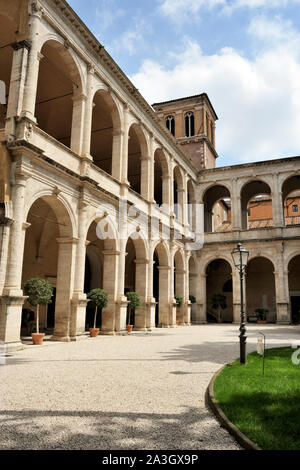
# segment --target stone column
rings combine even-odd
[[[288,273],[284,269],[283,254],[281,250],[277,255],[277,269],[274,273],[275,279],[276,303],[277,311],[277,324],[290,324],[289,299],[289,292]]]
[[[175,321],[174,323],[174,312],[171,312],[170,316],[170,306],[169,295],[171,272],[171,266],[158,266],[159,274],[159,327],[167,327],[171,324],[174,325],[176,321],[176,314],[175,317]]]
[[[173,211],[173,206],[172,208],[173,203],[173,199],[171,195],[172,194],[171,187],[171,177],[168,175],[162,175],[162,198],[164,206],[167,206],[168,210],[167,211],[169,215],[171,211],[172,213]]]
[[[12,351],[21,348],[20,335],[22,308],[26,297],[23,296],[23,292],[21,288],[21,283],[23,262],[24,242],[24,231],[29,225],[24,223],[24,205],[27,176],[22,175],[16,175],[16,179],[12,193],[13,215],[14,220],[11,226],[8,253],[8,257],[6,267],[6,277],[2,296],[0,300],[0,340],[6,344],[6,351]]]
[[[87,221],[87,205],[82,201],[79,205],[78,228],[78,237],[79,237],[76,249],[76,264],[74,283],[74,292],[72,298],[72,307],[71,328],[70,335],[72,340],[76,340],[85,333],[86,314],[87,298],[84,292],[85,266],[86,258],[86,247],[88,243],[86,239]]]
[[[30,48],[29,42],[25,41],[20,41],[22,42],[11,44],[14,50],[10,84],[6,120],[6,134],[9,140],[15,138],[15,117],[19,117],[21,115],[24,92],[24,87],[26,74],[26,70]]]
[[[71,299],[73,295],[74,277],[74,268],[76,256],[76,246],[79,240],[76,238],[58,238],[57,241],[59,245],[58,256],[57,279],[56,304],[55,307],[55,323],[54,334],[51,340],[56,341],[70,341],[71,339],[72,330],[71,325]]]
[[[35,109],[37,88],[39,69],[39,62],[42,56],[39,52],[40,34],[39,32],[40,28],[40,21],[44,10],[34,4],[31,7],[32,10],[30,14],[30,29],[29,40],[31,45],[31,49],[29,54],[25,86],[24,91],[24,96],[22,110],[22,116],[26,117],[36,123],[35,114]]]
[[[147,307],[146,303],[147,299],[148,283],[148,271],[149,259],[135,259],[136,269],[136,286],[135,288],[140,298],[141,303],[140,307],[136,309],[135,314],[135,325],[134,329],[138,331],[147,331]]]
[[[182,269],[182,270],[175,268],[175,274],[176,290],[176,294],[181,296],[182,298],[183,303],[181,307],[177,307],[177,320],[181,326],[185,325],[184,313],[185,305],[185,283],[186,271]]]
[[[206,274],[199,274],[198,279],[197,285],[196,300],[196,312],[193,323],[196,324],[205,324],[207,323],[206,302]]]
[[[273,218],[274,226],[277,227],[283,227],[285,224],[284,215],[284,211],[282,195],[281,187],[280,187],[278,175],[276,172],[273,176],[273,181],[272,202]]]
[[[13,222],[13,220],[9,218],[5,217],[5,214],[0,216],[0,295],[2,294],[5,282],[6,270],[8,257],[8,253],[10,234],[10,228]]]
[[[186,220],[185,211],[186,206],[185,202],[186,192],[184,188],[180,189],[177,189],[177,195],[178,203],[177,201],[178,207],[178,216],[177,218],[180,223],[184,225]]]
[[[152,189],[153,183],[152,185],[151,170],[151,166],[154,165],[154,161],[151,157],[150,155],[146,156],[141,157],[141,196],[150,201],[151,197]],[[152,195],[152,199],[151,203],[153,201],[153,197]]]
[[[118,180],[119,181],[121,181],[122,177],[122,150],[124,147],[124,131],[120,129],[117,129],[113,131],[112,158],[112,176]],[[127,154],[128,156],[128,152],[127,150]]]
[[[72,151],[78,155],[82,155],[83,143],[84,139],[85,115],[85,110],[87,98],[83,93],[73,95],[72,99],[73,103],[72,123],[71,134],[71,143],[70,147]]]
[[[148,284],[147,301],[146,306],[147,310],[146,319],[146,326],[148,330],[150,330],[156,326],[155,320],[156,300],[153,296],[153,269],[154,263],[153,258],[149,260],[148,267]],[[150,253],[154,252],[153,251],[151,245]]]
[[[116,302],[117,298],[118,286],[118,272],[119,258],[120,252],[116,250],[105,250],[102,252],[104,257],[103,272],[103,289],[108,293],[108,297],[109,301],[107,307],[103,309],[102,314],[102,326],[101,333],[105,335],[114,335],[116,330],[120,332],[120,321],[118,324],[118,330],[116,327],[117,322],[116,319],[116,311],[118,311]],[[124,321],[122,318],[122,329],[124,329]],[[126,316],[125,321],[126,323]]]
[[[119,333],[126,331],[126,327],[127,305],[128,305],[127,298],[124,294],[125,278],[126,254],[126,242],[125,238],[121,236],[120,245],[119,261],[118,270],[118,279],[117,296],[116,319],[116,332]]]
[[[95,71],[93,67],[88,66],[87,71],[87,89],[86,87],[87,92],[85,109],[85,113],[83,128],[84,126],[83,135],[82,152],[82,156],[92,160],[90,153],[91,145],[91,137],[92,123],[94,103],[93,104],[94,90],[93,88],[94,74]]]
[[[121,182],[124,184],[129,185],[128,176],[128,152],[129,132],[129,128],[128,124],[129,118],[129,111],[128,106],[124,105],[124,133],[123,144],[121,160],[121,166],[122,170],[121,175]]]
[[[241,230],[242,228],[241,211],[241,203],[240,194],[238,194],[237,185],[237,181],[235,178],[232,182],[231,204],[231,217],[232,229],[235,230]]]

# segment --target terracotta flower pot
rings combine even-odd
[[[180,321],[176,320],[176,325],[179,326],[179,322]]]
[[[93,338],[98,336],[99,332],[99,328],[91,328],[89,329],[90,333],[90,337],[94,337]]]
[[[222,319],[218,319],[217,321],[219,324],[223,322]]]
[[[257,323],[260,324],[266,324],[266,320],[258,320]]]
[[[32,333],[32,338],[34,346],[35,345],[40,345],[44,342],[43,341],[45,334],[43,333]]]
[[[133,325],[127,325],[126,328],[128,333],[132,333],[133,329]]]

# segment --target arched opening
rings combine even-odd
[[[58,42],[53,40],[49,40],[43,46],[41,51],[42,57],[40,61],[35,110],[35,115],[38,124],[41,129],[67,147],[71,148],[73,135],[72,130],[72,126],[74,103],[77,94],[81,94],[81,79],[76,65],[72,57],[66,48]],[[76,127],[74,134],[79,132]]]
[[[93,222],[89,228],[87,236],[88,244],[86,250],[85,280],[84,285],[84,291],[87,295],[91,290],[99,288],[103,290],[103,267],[104,261],[103,256],[104,244],[104,240],[99,239],[97,235],[97,223]],[[86,331],[93,327],[95,308],[88,303],[86,310],[86,326],[85,324]],[[102,329],[102,312],[98,311],[96,324],[96,328]]]
[[[191,137],[195,135],[195,121],[194,114],[193,112],[189,112],[185,114],[185,137]]]
[[[173,136],[175,136],[175,121],[174,116],[170,115],[171,116],[167,116],[166,121],[166,126],[169,131],[170,131]]]
[[[177,165],[174,169],[173,174],[173,194],[174,208],[174,212],[176,219],[180,222],[184,221],[183,220],[184,195],[183,180],[183,178],[181,172],[178,166]]]
[[[146,157],[147,147],[145,137],[141,128],[137,124],[133,124],[130,128],[129,132],[128,153],[128,180],[132,189],[139,194],[141,194],[142,167],[141,163],[141,159]]]
[[[13,57],[13,48],[11,44],[17,41],[17,27],[7,16],[0,15],[0,129],[5,128],[5,120],[7,113],[7,107],[11,76]]]
[[[284,217],[285,225],[287,226],[300,225],[300,175],[296,175],[287,179],[284,183],[282,189],[282,193],[284,213]]]
[[[221,185],[216,185],[209,188],[205,193],[203,198],[204,208],[204,229],[205,233],[216,232],[221,232],[231,230],[231,196],[229,190],[225,186]]]
[[[174,294],[180,296],[184,303],[185,291],[185,278],[184,263],[183,256],[179,250],[175,253],[174,260]],[[184,317],[184,311],[183,306],[179,307],[177,305],[176,314],[176,321],[180,324],[185,324]]]
[[[161,327],[166,326],[173,324],[172,319],[170,324],[170,312],[169,314],[170,306],[169,301],[170,283],[170,279],[171,269],[169,265],[167,249],[161,241],[156,247],[153,254],[154,269],[153,270],[153,295],[157,303],[156,316],[156,325]]]
[[[291,320],[293,324],[300,324],[300,255],[296,255],[289,263],[288,268],[289,291]]]
[[[98,311],[96,327],[100,329],[102,334],[112,334],[115,330],[115,304],[117,288],[116,275],[118,262],[116,248],[117,241],[115,237],[112,227],[108,221],[102,219],[100,224],[97,219],[91,223],[88,229],[87,236],[86,259],[85,270],[84,291],[87,295],[91,290],[99,288],[104,290],[108,295],[108,306],[101,311]],[[95,308],[88,303],[86,310],[86,318],[85,327],[87,331],[93,326]]]
[[[219,317],[222,322],[229,323],[233,322],[233,301],[232,278],[232,269],[229,263],[223,259],[216,259],[207,266],[206,273],[206,288],[207,310],[207,322],[217,322]]]
[[[54,289],[54,296],[51,304],[47,307],[42,306],[40,310],[40,331],[59,337],[68,337],[69,325],[70,295],[71,284],[73,244],[66,242],[72,238],[72,230],[70,218],[64,205],[54,196],[45,196],[36,200],[30,208],[27,219],[28,226],[26,230],[22,277],[22,289],[27,280],[33,278],[41,278],[47,280]],[[30,336],[35,327],[34,314],[27,315],[34,310],[26,301],[22,314],[22,335]]]
[[[113,175],[113,166],[114,144],[114,134],[116,130],[120,129],[120,120],[118,111],[115,103],[109,93],[103,90],[101,90],[95,93],[93,104],[92,124],[91,135],[91,148],[90,152],[94,162],[96,165],[107,173]]]
[[[129,237],[126,246],[125,279],[124,292],[126,296],[126,292],[136,292],[139,297],[141,305],[133,312],[127,311],[127,324],[132,325],[139,330],[146,330],[146,308],[145,303],[147,295],[147,281],[148,265],[146,257],[146,251],[145,244],[142,238],[134,237]]]
[[[191,320],[192,322],[196,321],[197,307],[196,301],[197,291],[197,269],[195,259],[191,256],[189,260],[189,299],[191,302]]]
[[[168,179],[169,175],[168,165],[162,149],[156,149],[154,156],[154,198],[156,203],[160,206],[163,204],[168,204],[168,187],[169,183]]]
[[[264,309],[268,310],[266,318],[268,322],[276,322],[276,299],[275,288],[274,267],[272,262],[266,258],[262,257],[258,257],[251,260],[248,264],[246,272],[246,312],[248,317],[256,317],[255,309]]]
[[[188,223],[190,227],[191,230],[195,230],[195,205],[196,201],[195,194],[195,190],[193,184],[191,180],[189,180],[187,186],[187,200],[188,206],[187,211]]]
[[[242,230],[264,228],[273,226],[273,222],[272,201],[271,190],[268,184],[260,180],[256,180],[248,183],[244,186],[241,192]]]

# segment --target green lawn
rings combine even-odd
[[[300,450],[300,366],[292,363],[291,357],[295,350],[290,348],[266,349],[265,368],[265,376],[262,375],[262,358],[255,353],[248,355],[246,366],[241,366],[239,360],[227,366],[216,379],[214,387],[215,398],[230,421],[236,425],[244,434],[264,450]]]

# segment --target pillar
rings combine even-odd
[[[23,104],[22,109],[22,116],[26,117],[36,123],[35,114],[35,108],[37,87],[39,70],[39,62],[42,57],[39,51],[39,36],[40,22],[43,12],[43,10],[37,6],[32,5],[32,10],[30,14],[30,29],[29,40],[31,45],[31,49],[29,54],[26,79],[25,83]]]
[[[126,296],[124,294],[125,276],[126,254],[126,238],[120,234],[120,245],[121,245],[118,262],[118,280],[117,295],[116,318],[116,325],[115,323],[116,332],[119,333],[126,331],[126,327],[127,307],[128,304]]]
[[[196,296],[196,309],[195,316],[193,322],[195,324],[206,324],[207,322],[206,305],[206,274],[200,274],[198,277]]]
[[[146,326],[148,330],[150,330],[156,326],[155,318],[156,306],[156,300],[153,296],[153,278],[154,274],[153,269],[154,265],[153,256],[152,258],[148,264],[148,283],[147,300],[146,307],[147,311],[146,316]],[[153,253],[153,246],[151,242],[151,246],[149,250],[150,253]]]
[[[125,136],[124,131],[120,129],[117,129],[113,131],[112,157],[112,176],[118,180],[119,181],[121,181],[122,177],[122,150],[124,147],[124,139],[125,141],[124,134]],[[128,149],[127,151],[127,157],[128,155]]]
[[[154,159],[149,155],[147,156],[142,156],[141,161],[141,196],[150,201],[152,199],[153,202],[153,194],[152,187],[153,187],[151,175],[151,168],[153,164],[154,166]]]
[[[136,285],[135,289],[139,296],[141,302],[141,306],[136,309],[135,314],[135,324],[134,329],[138,331],[147,331],[147,307],[146,303],[147,299],[148,283],[148,269],[149,259],[135,259],[136,269]]]
[[[91,137],[92,121],[94,104],[93,101],[94,92],[93,87],[94,73],[95,71],[93,67],[88,66],[87,71],[87,89],[86,87],[87,92],[85,110],[84,114],[83,133],[82,152],[82,156],[91,159],[90,151],[91,145]]]
[[[174,308],[170,310],[169,293],[171,274],[171,266],[158,266],[159,274],[159,327],[170,327],[168,326],[176,324],[176,309],[174,314]]]
[[[231,201],[231,216],[232,230],[241,230],[242,228],[241,211],[241,203],[240,194],[238,194],[237,181],[235,178],[232,182]]]
[[[119,258],[120,252],[116,250],[105,250],[102,252],[104,257],[103,272],[103,288],[108,294],[108,306],[102,310],[102,323],[101,334],[108,335],[114,335],[116,330],[120,332],[120,322],[118,319],[118,328],[116,327],[117,323],[116,318],[117,307],[116,300],[117,300],[118,272]],[[124,319],[122,322],[122,329],[124,329]],[[125,324],[126,322],[126,316],[125,317]]]
[[[185,325],[185,310],[185,305],[186,301],[185,292],[185,283],[186,271],[182,269],[180,270],[176,268],[175,269],[176,293],[176,294],[181,296],[183,302],[181,307],[177,307],[177,314],[176,318],[179,323],[179,325]]]
[[[78,222],[78,242],[76,248],[76,255],[74,285],[74,292],[72,298],[72,304],[71,327],[70,335],[72,340],[79,339],[85,332],[86,314],[87,298],[84,292],[85,267],[86,255],[86,247],[88,242],[86,241],[87,209],[87,205],[81,201],[79,205]]]
[[[73,103],[72,123],[71,134],[71,143],[70,147],[72,151],[78,155],[82,155],[83,141],[84,143],[85,120],[85,110],[87,98],[85,94],[79,93],[81,94],[74,95],[72,99]]]
[[[74,269],[76,254],[76,246],[79,241],[77,238],[58,238],[57,241],[59,245],[58,256],[57,279],[56,304],[55,307],[55,323],[54,334],[51,340],[54,341],[71,341],[71,334],[75,334],[71,327],[71,300],[73,292],[74,280]]]
[[[275,279],[276,305],[277,311],[277,324],[289,324],[291,319],[290,320],[289,303],[289,290],[288,273],[284,269],[283,254],[281,250],[277,255],[277,269],[274,273]]]
[[[282,227],[285,225],[284,214],[283,201],[281,188],[279,182],[278,174],[277,173],[273,175],[273,183],[272,200],[273,218],[274,226],[277,227]]]
[[[10,140],[15,137],[15,117],[19,117],[21,115],[24,92],[24,87],[26,75],[26,70],[30,48],[29,42],[25,41],[20,41],[22,42],[11,44],[14,50],[10,83],[8,103],[6,119],[6,134]]]

